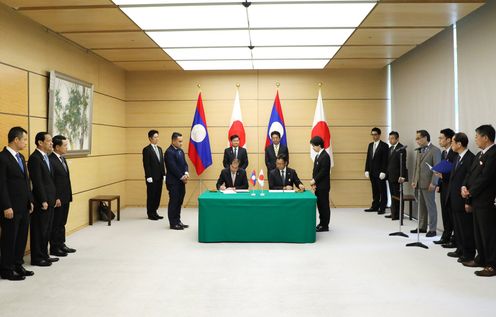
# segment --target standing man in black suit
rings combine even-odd
[[[462,197],[468,200],[465,207],[468,212],[473,212],[475,240],[478,254],[477,258],[470,266],[483,266],[485,269],[474,272],[478,276],[496,276],[496,210],[495,206],[496,188],[496,147],[494,143],[495,137],[495,129],[490,125],[482,125],[476,129],[476,134],[475,141],[477,145],[481,150],[474,161],[461,190]]]
[[[278,190],[293,190],[296,186],[296,190],[302,191],[306,190],[305,189],[304,185],[298,177],[297,172],[293,169],[288,167],[288,161],[285,155],[279,154],[276,161],[276,168],[271,171],[269,175],[269,189]]]
[[[372,187],[373,200],[371,208],[365,209],[366,212],[378,212],[378,214],[384,214],[387,206],[387,186],[386,184],[387,162],[389,151],[389,146],[384,142],[380,140],[381,134],[381,130],[375,126],[371,131],[371,135],[373,140],[368,146],[365,168],[365,177],[370,179]]]
[[[66,233],[65,226],[67,222],[70,205],[72,201],[72,189],[68,164],[64,156],[68,150],[68,142],[67,138],[61,135],[53,136],[53,151],[49,157],[51,166],[53,170],[56,193],[56,197],[52,230],[50,240],[50,254],[56,256],[67,256],[68,253],[76,253],[75,249],[69,247],[65,244],[66,240]]]
[[[166,186],[169,192],[168,217],[171,229],[176,230],[182,230],[189,227],[188,225],[182,223],[180,218],[181,214],[181,207],[183,203],[185,195],[185,186],[188,181],[189,177],[188,167],[182,147],[183,139],[182,134],[173,131],[172,138],[172,143],[165,152],[165,162],[167,171]]]
[[[247,150],[244,148],[238,146],[240,141],[238,135],[232,135],[230,138],[231,146],[224,150],[223,163],[224,168],[228,168],[234,159],[238,159],[240,163],[239,162],[239,167],[245,171],[249,163],[248,159]]]
[[[60,259],[49,257],[48,250],[48,243],[50,239],[53,221],[53,216],[56,198],[56,189],[54,181],[54,170],[50,163],[48,156],[51,152],[53,147],[52,138],[47,132],[38,132],[35,137],[36,148],[29,158],[28,167],[33,186],[34,206],[34,211],[31,217],[30,238],[31,264],[35,266],[49,266]]]
[[[448,253],[448,255],[459,258],[458,262],[466,263],[474,260],[476,251],[474,236],[473,219],[473,214],[465,211],[465,200],[461,195],[461,188],[467,174],[473,163],[475,156],[467,147],[469,142],[466,133],[456,133],[452,139],[451,147],[452,151],[458,154],[455,158],[453,169],[450,174],[450,178],[446,196],[446,201],[450,208],[453,218],[454,231],[456,236],[456,243],[457,249],[453,252]]]
[[[29,215],[33,210],[32,198],[29,178],[25,161],[23,155],[18,153],[26,148],[28,140],[27,131],[20,127],[13,127],[8,134],[8,146],[4,148],[0,155],[0,198],[1,210],[0,217],[1,235],[0,239],[1,259],[0,273],[1,278],[15,281],[24,280],[26,276],[33,276],[34,272],[28,271],[22,266],[27,240],[30,220]]]
[[[399,141],[399,133],[395,131],[389,132],[389,142],[391,145],[389,149],[387,172],[387,180],[388,180],[391,197],[395,196],[399,198],[400,194],[400,184],[408,180],[408,171],[406,165],[406,158],[407,154],[403,146]],[[398,220],[401,212],[399,200],[392,199],[391,204],[391,215],[387,215],[386,218],[390,218],[393,220]]]
[[[230,167],[222,170],[220,174],[219,178],[216,184],[217,189],[224,190],[229,188],[232,189],[248,189],[248,182],[246,172],[245,170],[239,168],[239,160],[236,159],[231,162]]]
[[[276,160],[279,155],[284,155],[289,163],[289,154],[287,145],[280,144],[281,136],[278,131],[273,131],[271,134],[272,145],[271,143],[265,150],[265,164],[267,168],[267,172],[269,173],[269,180],[270,178],[270,172],[276,168]]]
[[[313,151],[317,152],[314,162],[312,175],[312,179],[310,183],[313,190],[314,190],[317,197],[317,205],[319,212],[320,223],[316,227],[316,232],[322,232],[329,231],[330,215],[330,203],[329,199],[330,187],[330,174],[331,164],[330,157],[324,147],[324,141],[320,136],[315,136],[310,141]]]
[[[150,144],[143,149],[142,154],[147,190],[147,211],[148,219],[155,220],[163,219],[163,216],[158,215],[157,211],[160,205],[163,183],[165,179],[165,166],[162,148],[157,145],[159,140],[159,132],[156,130],[150,130],[148,133]]]
[[[438,191],[440,194],[440,203],[442,211],[443,230],[444,230],[440,240],[433,242],[436,244],[440,244],[446,248],[456,248],[455,237],[453,235],[454,230],[453,215],[450,209],[450,205],[447,200],[448,190],[450,178],[450,172],[442,174],[440,173],[435,173],[439,178],[438,187]],[[455,133],[451,128],[447,128],[440,131],[440,134],[438,139],[440,147],[444,148],[441,155],[441,160],[446,160],[453,164],[458,154],[451,149],[452,139]]]

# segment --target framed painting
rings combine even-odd
[[[50,71],[48,119],[48,131],[52,136],[57,135],[63,135],[68,139],[69,145],[67,154],[73,156],[87,155],[91,153],[92,121],[93,93],[93,85],[83,81],[55,71]]]

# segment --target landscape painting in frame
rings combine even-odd
[[[55,71],[50,71],[50,77],[49,98],[48,131],[52,136],[59,135],[65,136],[69,142],[67,154],[72,156],[87,155],[91,153],[92,114],[93,98],[93,85],[89,83],[85,82]]]

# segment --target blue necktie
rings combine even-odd
[[[17,153],[16,156],[18,164],[24,174],[24,165],[21,158],[20,153]]]
[[[44,159],[46,163],[49,170],[50,171],[51,171],[50,164],[48,158],[49,157],[45,154],[43,155],[44,157]]]

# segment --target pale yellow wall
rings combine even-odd
[[[128,72],[126,76],[126,128],[127,176],[127,205],[145,205],[145,185],[140,151],[147,143],[146,132],[153,127],[161,132],[161,147],[166,148],[170,142],[170,136],[173,131],[182,132],[185,142],[184,149],[187,153],[189,133],[195,109],[199,82],[201,87],[213,155],[213,164],[202,176],[207,188],[213,188],[222,166],[222,154],[227,142],[227,132],[237,83],[239,83],[243,119],[247,135],[247,144],[249,155],[249,171],[265,169],[263,151],[267,126],[276,91],[276,82],[280,83],[279,91],[286,125],[291,164],[308,187],[313,165],[309,155],[309,141],[318,90],[318,83],[323,82],[322,91],[327,118],[331,128],[334,150],[335,166],[332,172],[331,199],[335,207],[370,205],[370,183],[363,178],[364,160],[371,127],[376,126],[387,129],[386,71],[378,70],[275,71],[216,72]],[[186,205],[195,207],[199,191],[199,179],[193,171],[193,180],[187,184]],[[162,203],[167,204],[167,193],[165,188]]]
[[[47,31],[42,27],[16,13],[0,4],[0,144],[2,148],[7,142],[7,132],[13,126],[20,125],[27,129],[30,135],[29,148],[23,154],[27,157],[34,149],[34,136],[38,131],[47,131],[48,74],[49,70],[55,70],[94,84],[94,95],[92,149],[91,155],[79,158],[69,158],[68,163],[71,168],[74,197],[67,228],[69,232],[76,230],[88,224],[88,199],[99,194],[119,194],[125,202],[126,180],[125,100],[125,72],[108,62],[75,46]]]

